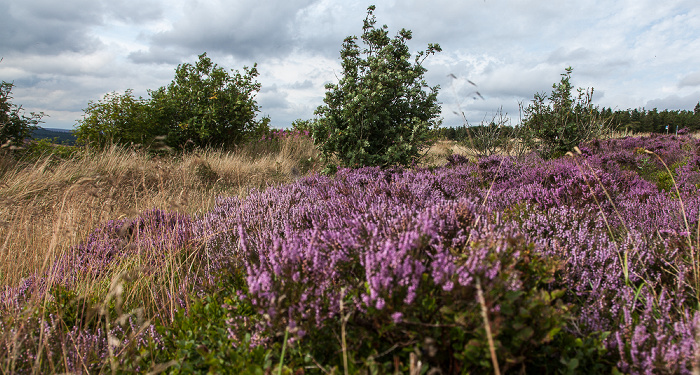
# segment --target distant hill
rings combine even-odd
[[[76,136],[72,132],[72,130],[66,129],[45,128],[41,128],[41,127],[33,132],[32,137],[35,139],[56,139],[56,143],[68,145],[74,145],[76,140]]]

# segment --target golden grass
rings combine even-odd
[[[82,152],[80,156],[67,160],[57,160],[49,154],[32,163],[15,162],[9,155],[0,155],[0,285],[17,285],[23,278],[44,272],[60,254],[77,244],[103,221],[135,216],[146,209],[159,208],[193,214],[204,212],[210,209],[218,195],[244,195],[251,189],[290,182],[307,172],[316,170],[318,157],[309,139],[289,137],[285,140],[244,146],[232,152],[205,150],[181,156],[153,157],[144,153],[113,146],[101,152]]]

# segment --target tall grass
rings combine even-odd
[[[0,155],[0,281],[2,285],[16,285],[25,277],[46,271],[59,254],[76,245],[101,223],[111,219],[129,218],[146,209],[159,208],[191,214],[209,211],[218,195],[244,195],[251,189],[259,189],[290,182],[302,174],[315,170],[316,153],[308,137],[287,137],[250,143],[232,151],[203,150],[189,154],[154,157],[146,153],[115,146],[97,152],[84,150],[68,160],[59,160],[48,154],[32,162],[13,160],[11,155]]]

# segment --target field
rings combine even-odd
[[[422,165],[409,169],[342,169],[333,177],[319,176],[320,162],[308,136],[282,132],[274,137],[247,145],[228,153],[208,151],[178,156],[155,156],[114,147],[101,152],[78,152],[71,157],[43,156],[27,162],[0,155],[0,373],[281,373],[285,374],[364,373],[450,374],[473,373],[692,373],[700,369],[700,313],[700,141],[690,135],[629,137],[591,142],[562,158],[545,161],[534,155],[517,158],[496,155],[475,160],[467,151],[444,141],[433,148]]]

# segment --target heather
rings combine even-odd
[[[476,159],[452,154],[445,165],[428,167],[340,169],[333,177],[312,173],[286,184],[251,190],[244,195],[221,195],[209,209],[191,213],[149,208],[132,218],[106,221],[58,256],[44,272],[3,289],[0,301],[3,329],[2,372],[60,372],[159,371],[182,372],[231,371],[303,373],[343,372],[494,373],[493,357],[501,372],[546,373],[690,373],[698,366],[696,337],[700,288],[698,249],[700,238],[700,147],[695,137],[682,135],[614,139],[589,142],[562,158],[544,160],[534,154],[519,158],[497,155]]]

